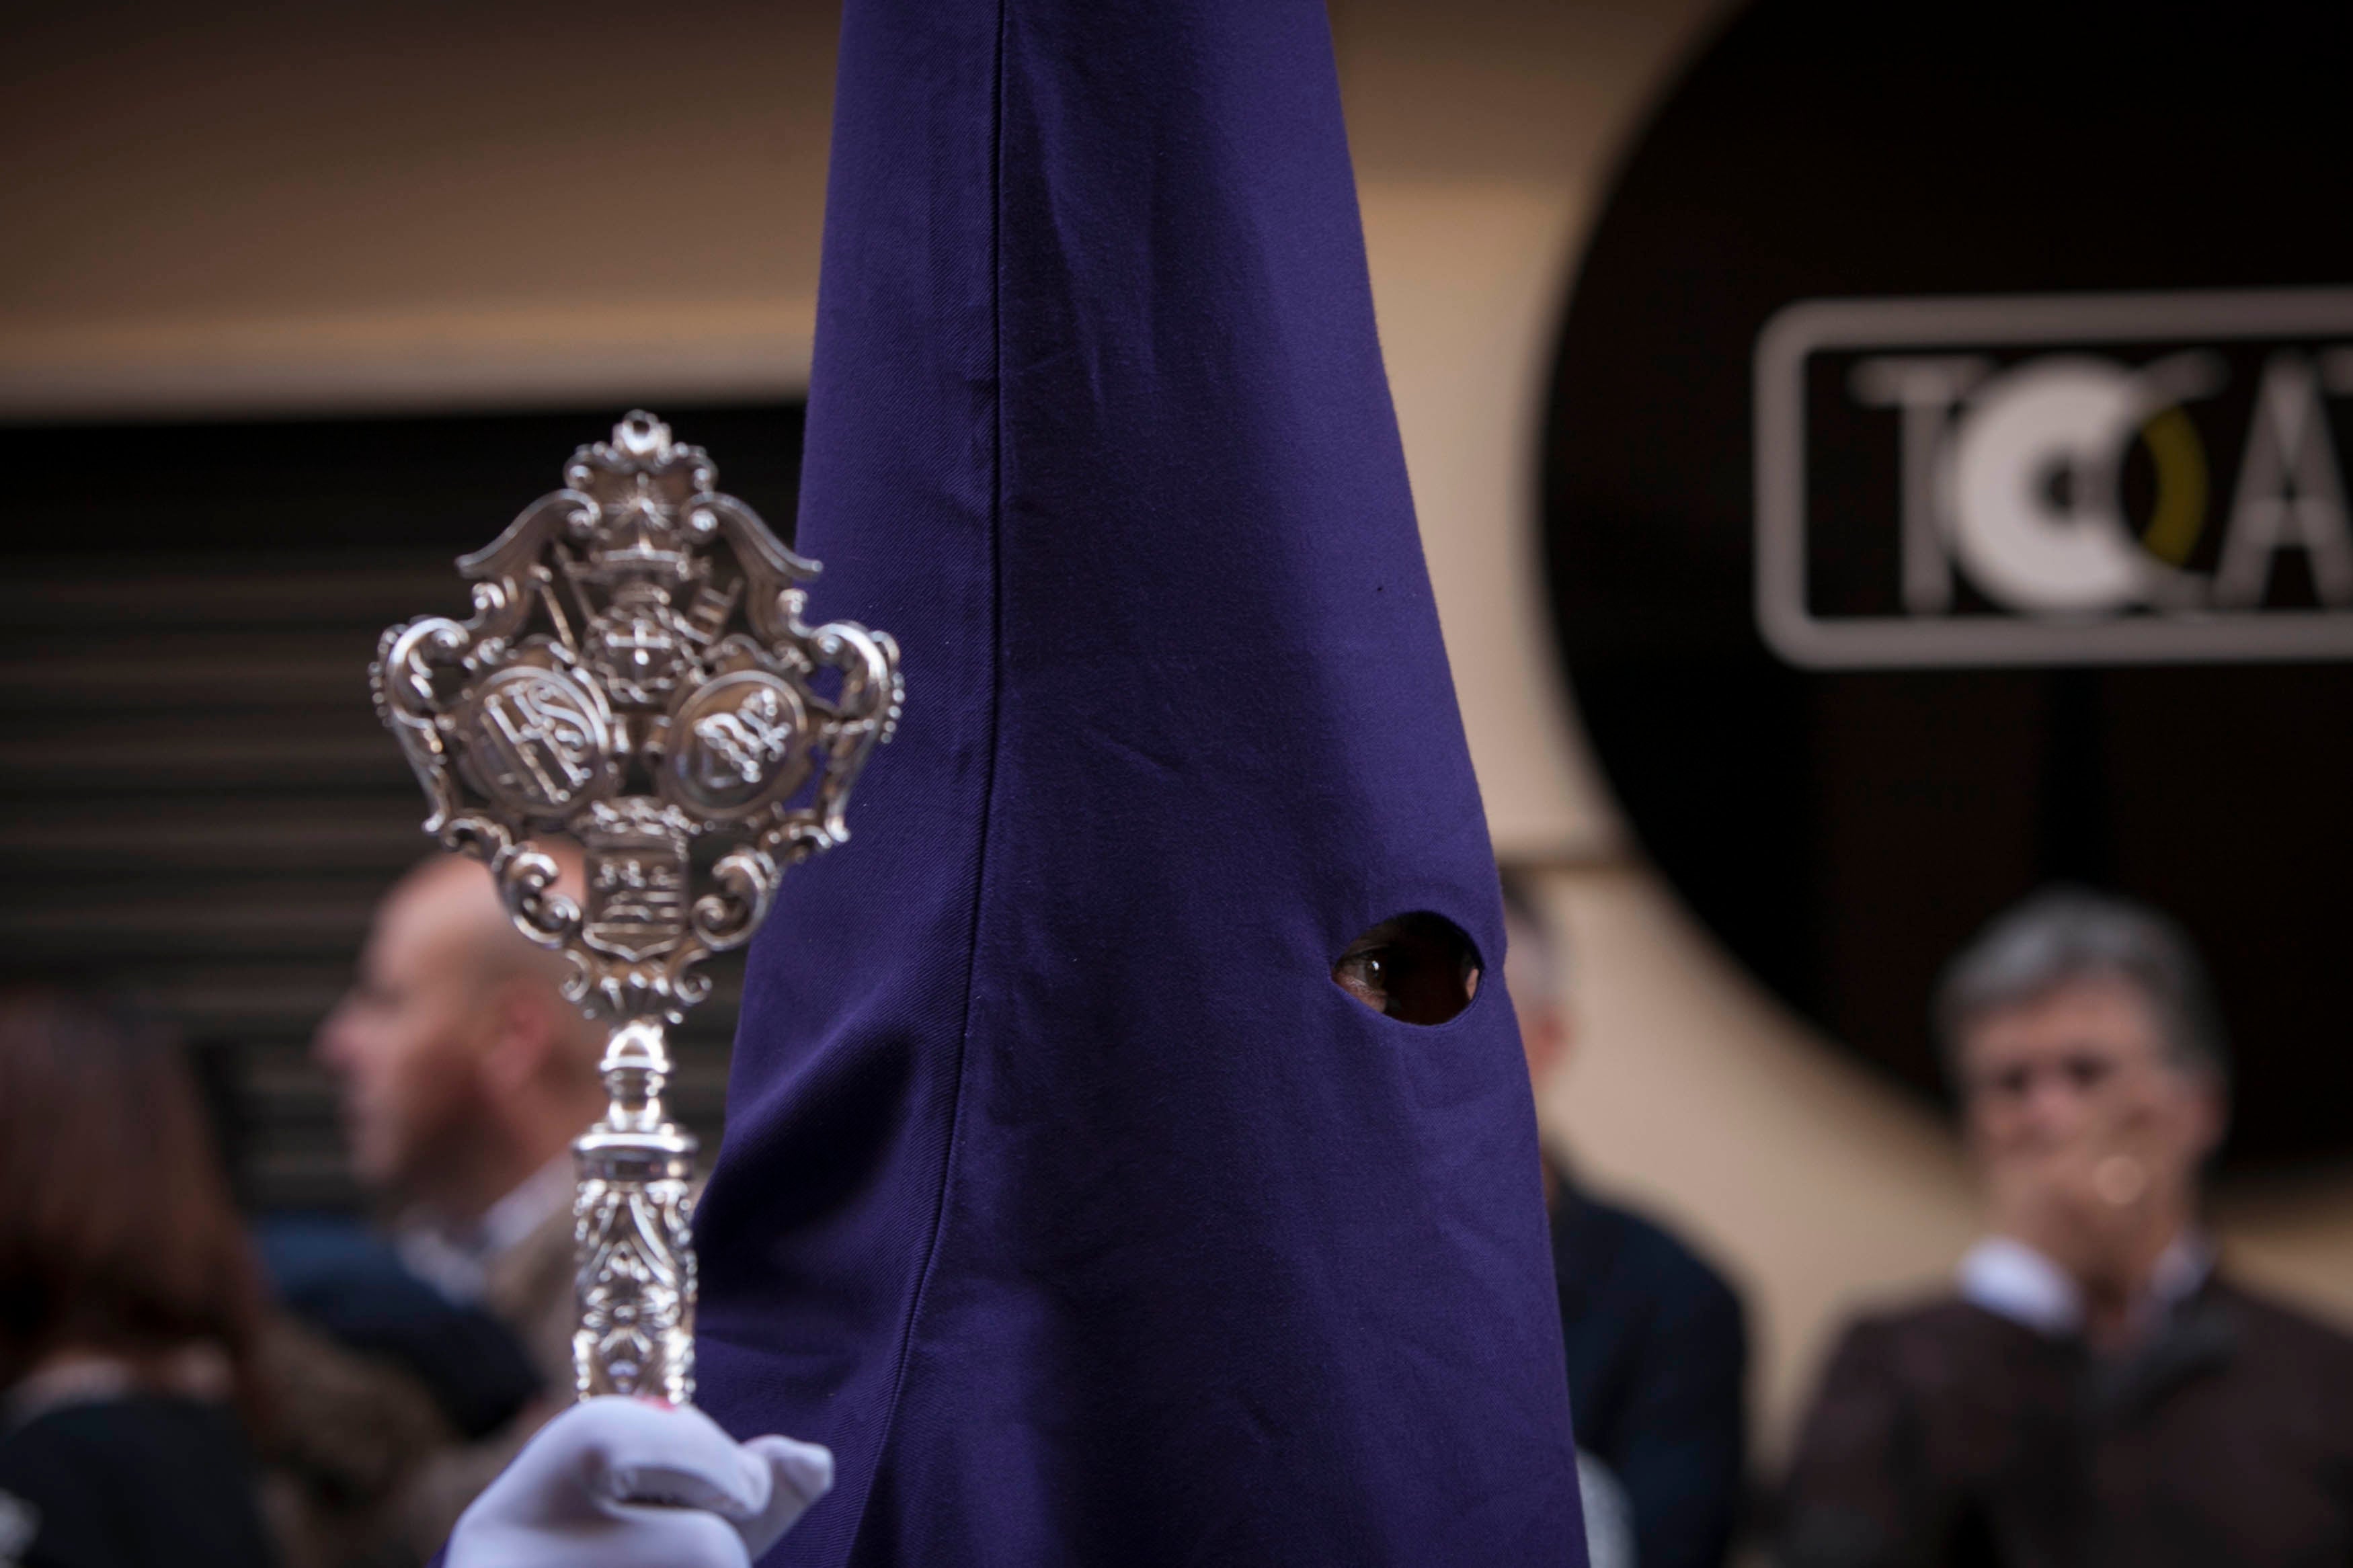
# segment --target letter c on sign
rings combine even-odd
[[[1945,478],[1954,552],[1976,585],[2007,608],[2039,615],[2079,615],[2120,609],[2145,596],[2151,569],[2126,526],[2115,489],[2121,457],[2144,411],[2145,398],[2135,374],[2117,365],[2088,357],[2064,356],[2031,361],[1989,382],[1972,397],[1949,447]]]

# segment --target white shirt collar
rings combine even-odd
[[[2038,1250],[2016,1239],[1997,1235],[1979,1241],[1963,1258],[1957,1272],[1957,1293],[1971,1304],[2052,1338],[2069,1337],[2082,1331],[2084,1313],[2081,1289],[2071,1276]],[[2214,1248],[2201,1236],[2187,1231],[2171,1243],[2158,1259],[2136,1314],[2167,1312],[2203,1286],[2214,1265]]]
[[[537,1230],[550,1216],[570,1206],[575,1188],[573,1160],[568,1152],[554,1158],[492,1205],[473,1225],[459,1229],[424,1217],[403,1227],[394,1242],[408,1268],[455,1301],[470,1302],[481,1298],[490,1268],[497,1258]]]
[[[576,1184],[574,1158],[568,1150],[550,1161],[491,1207],[484,1215],[480,1223],[484,1252],[491,1257],[502,1253],[537,1230],[550,1215],[571,1207]]]

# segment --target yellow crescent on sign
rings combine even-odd
[[[2203,530],[2207,507],[2208,471],[2202,444],[2192,423],[2179,405],[2168,406],[2148,417],[2139,431],[2151,454],[2156,472],[2156,503],[2139,541],[2148,552],[2178,568],[2187,562]]]

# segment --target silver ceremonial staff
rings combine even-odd
[[[644,1394],[691,1402],[696,1274],[689,1231],[694,1137],[669,1119],[661,1096],[672,1066],[665,1030],[711,990],[702,960],[745,942],[765,915],[786,868],[846,839],[845,806],[860,769],[896,726],[903,688],[892,638],[849,623],[804,624],[804,587],[819,567],[784,546],[748,505],[715,490],[714,465],[649,414],[631,412],[605,441],[575,451],[560,489],[530,504],[492,544],[457,563],[474,585],[471,618],[423,617],[386,631],[372,675],[377,704],[430,798],[427,833],[486,862],[519,929],[571,961],[566,994],[611,1028],[600,1071],[611,1100],[606,1117],[577,1140],[575,1385],[578,1395]],[[575,839],[586,854],[586,908],[555,889],[558,864],[533,842],[541,833]]]

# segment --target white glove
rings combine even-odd
[[[543,1426],[460,1518],[449,1542],[445,1568],[750,1568],[834,1482],[833,1456],[823,1447],[767,1435],[740,1446],[700,1411],[607,1395],[577,1404]]]

